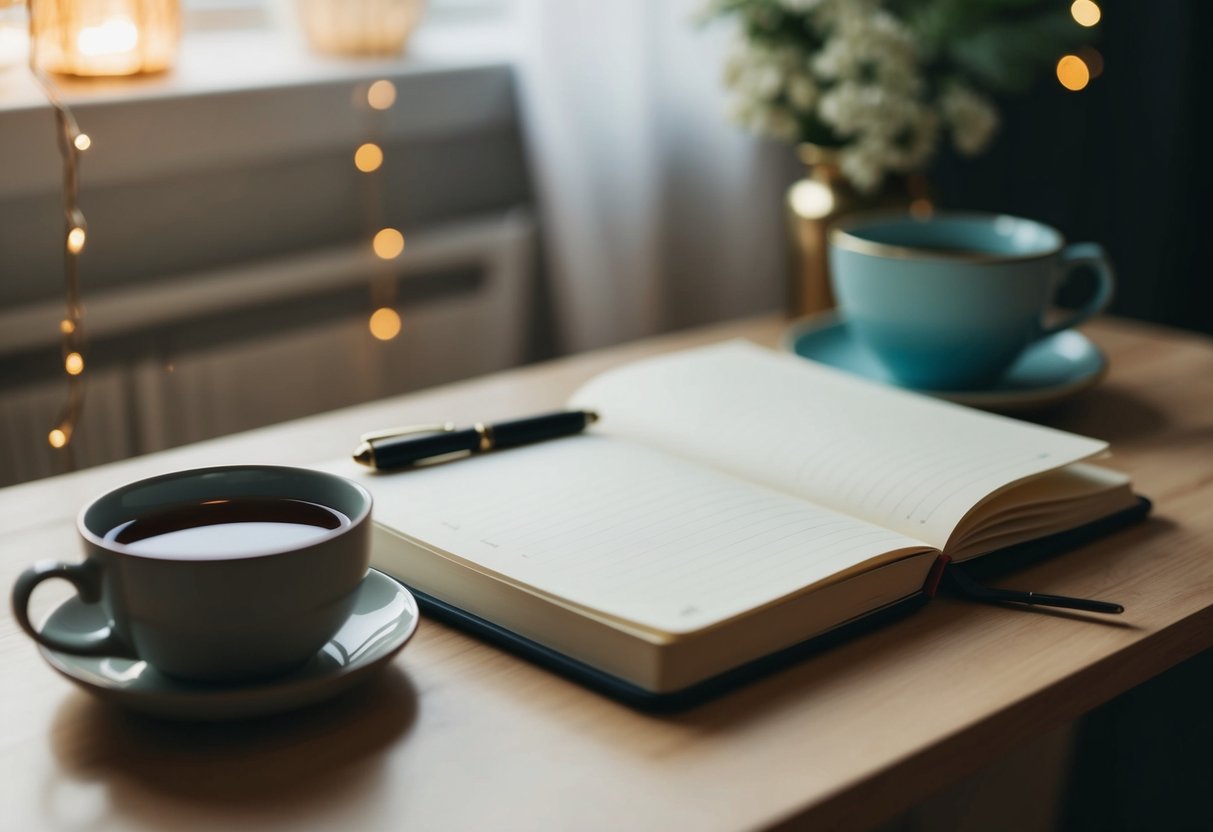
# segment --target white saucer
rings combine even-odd
[[[51,667],[90,693],[125,708],[158,717],[183,720],[222,720],[246,718],[294,709],[327,699],[359,684],[386,666],[415,632],[420,616],[415,599],[402,585],[376,570],[370,570],[358,589],[354,610],[337,634],[305,666],[286,676],[254,684],[200,686],[163,676],[145,662],[121,658],[77,656],[40,647],[40,651]],[[74,596],[52,611],[41,628],[75,632],[95,630],[104,623],[98,605],[87,605]]]
[[[1057,403],[1096,384],[1106,373],[1107,361],[1101,350],[1077,330],[1066,330],[1032,344],[998,382],[987,389],[955,390],[915,390],[921,393],[968,406],[1003,412],[1035,409]],[[854,339],[844,318],[832,310],[793,322],[786,331],[782,343],[784,350],[862,377],[901,387],[878,359]]]

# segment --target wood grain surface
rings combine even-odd
[[[1111,356],[1111,372],[1101,387],[1033,419],[1112,441],[1112,465],[1128,472],[1156,507],[1150,521],[1014,576],[1013,583],[1039,591],[1116,599],[1128,609],[1119,620],[982,606],[941,599],[913,617],[830,651],[708,705],[672,717],[643,716],[427,619],[385,677],[341,699],[304,711],[246,723],[181,725],[128,716],[90,698],[51,671],[7,611],[0,622],[4,714],[0,723],[0,830],[202,829],[663,829],[858,828],[881,822],[971,771],[1213,644],[1213,341],[1147,326],[1104,319],[1086,330]],[[774,345],[786,322],[765,318],[664,337],[430,390],[0,491],[0,584],[10,588],[20,569],[40,558],[78,559],[74,514],[94,495],[133,479],[185,467],[238,462],[305,463],[348,453],[363,430],[413,422],[490,420],[559,406],[579,383],[605,368],[655,352],[737,336]],[[44,612],[70,592],[56,583],[40,589],[34,602]]]

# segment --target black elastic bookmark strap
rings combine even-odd
[[[1119,604],[1101,601],[984,586],[978,583],[961,569],[953,565],[945,571],[944,581],[956,594],[971,600],[990,603],[1012,603],[1062,608],[1107,614],[1122,614],[1125,608]]]

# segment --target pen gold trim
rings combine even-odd
[[[598,413],[586,410],[567,410],[529,416],[495,423],[477,422],[465,429],[457,429],[453,423],[394,428],[362,434],[361,443],[354,451],[353,460],[379,470],[390,470],[411,466],[425,460],[462,453],[475,455],[561,437],[580,432],[598,420]],[[413,437],[409,434],[432,434]]]
[[[423,433],[452,432],[456,431],[456,425],[452,422],[395,427],[364,433],[359,437],[360,444],[355,450],[353,456],[354,461],[363,464],[376,467],[373,442],[405,435]]]
[[[493,449],[495,442],[492,427],[483,423],[477,422],[473,427],[479,437],[479,441],[478,452],[486,452]]]

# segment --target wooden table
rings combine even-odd
[[[1021,583],[1037,590],[1121,600],[1129,612],[1115,623],[942,600],[905,621],[837,648],[706,706],[669,718],[638,714],[429,620],[378,683],[315,709],[247,724],[172,725],[125,716],[89,698],[48,669],[7,612],[0,623],[4,706],[0,732],[0,828],[17,830],[196,829],[750,829],[786,825],[859,827],[888,819],[933,790],[1213,645],[1213,341],[1121,321],[1102,321],[1087,330],[1111,355],[1112,372],[1102,386],[1041,419],[1112,441],[1115,466],[1131,473],[1138,488],[1157,503],[1153,520],[1024,573]],[[0,583],[8,588],[23,567],[37,558],[77,556],[73,516],[88,498],[128,480],[179,468],[234,462],[304,463],[347,453],[357,433],[387,424],[497,418],[559,405],[582,380],[610,366],[654,352],[740,335],[773,345],[784,322],[768,318],[667,337],[483,378],[0,491]],[[35,598],[45,610],[68,592],[52,583]]]

